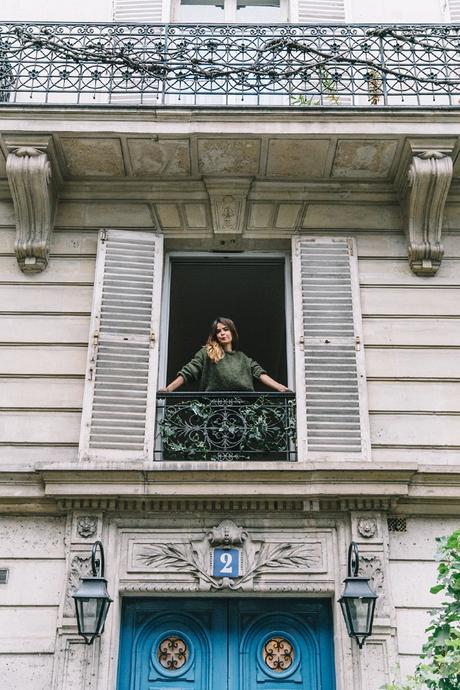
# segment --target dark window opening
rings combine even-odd
[[[167,381],[171,381],[179,370],[206,341],[211,322],[218,316],[229,317],[235,321],[240,337],[239,349],[257,361],[274,379],[287,384],[285,285],[285,264],[283,258],[249,258],[223,257],[183,258],[173,257],[171,261],[171,278]],[[269,390],[260,384],[256,384],[256,390]],[[187,386],[187,390],[192,390],[193,386]]]

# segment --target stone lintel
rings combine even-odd
[[[6,162],[6,171],[15,211],[16,223],[16,232],[15,251],[19,267],[25,273],[39,273],[47,267],[49,259],[49,247],[53,226],[57,197],[56,162],[51,136],[14,136],[5,138],[8,154]]]
[[[405,230],[408,243],[408,257],[411,270],[418,276],[434,276],[439,269],[444,253],[442,241],[442,226],[444,209],[453,173],[453,164],[451,156],[456,144],[456,140],[418,139],[410,139],[406,143],[399,165],[395,180],[405,217]]]

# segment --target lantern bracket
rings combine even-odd
[[[92,547],[91,559],[92,577],[99,577],[103,578],[104,576],[105,562],[103,546],[101,541],[97,540]],[[97,553],[99,550],[99,557],[97,557]]]
[[[349,546],[348,553],[348,577],[357,577],[359,570],[359,551],[358,546],[356,542],[352,541]]]

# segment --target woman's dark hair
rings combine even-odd
[[[217,339],[217,327],[219,322],[229,328],[232,336],[232,349],[236,350],[238,348],[239,338],[236,327],[232,319],[225,317],[218,317],[212,322],[206,346],[208,355],[213,362],[216,363],[224,356],[224,352],[220,344]]]

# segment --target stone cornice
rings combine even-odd
[[[263,468],[246,468],[242,462],[216,468],[210,463],[184,468],[172,463],[159,463],[154,467],[135,463],[131,469],[113,463],[97,467],[85,464],[44,467],[33,472],[0,472],[0,512],[13,512],[14,506],[36,512],[87,508],[114,511],[161,512],[165,510],[182,511],[252,511],[321,513],[371,510],[412,512],[424,514],[438,510],[444,513],[458,514],[460,501],[460,467],[418,467],[414,464],[377,464],[353,463],[328,465],[300,463],[287,467],[279,463],[269,463]]]
[[[60,120],[70,122],[93,122],[97,120],[122,123],[143,121],[154,123],[161,122],[180,121],[185,123],[209,121],[215,123],[220,119],[228,121],[249,121],[255,123],[262,121],[281,121],[285,123],[288,115],[290,121],[301,123],[313,123],[321,130],[325,123],[364,121],[394,123],[433,123],[433,129],[437,129],[437,123],[446,122],[455,125],[460,123],[460,110],[456,107],[442,106],[432,107],[424,106],[396,108],[375,106],[354,108],[350,107],[297,107],[243,107],[233,106],[217,107],[186,107],[164,106],[146,109],[126,107],[69,106],[29,104],[10,106],[1,110],[0,118],[6,122],[27,119],[32,127],[35,120]],[[436,130],[438,136],[444,134]]]
[[[43,271],[48,266],[50,240],[52,231],[57,197],[57,186],[53,174],[50,152],[52,145],[51,137],[34,138],[24,137],[5,137],[8,152],[6,163],[6,172],[13,200],[16,219],[16,234],[15,251],[19,267],[25,273],[35,273]]]

